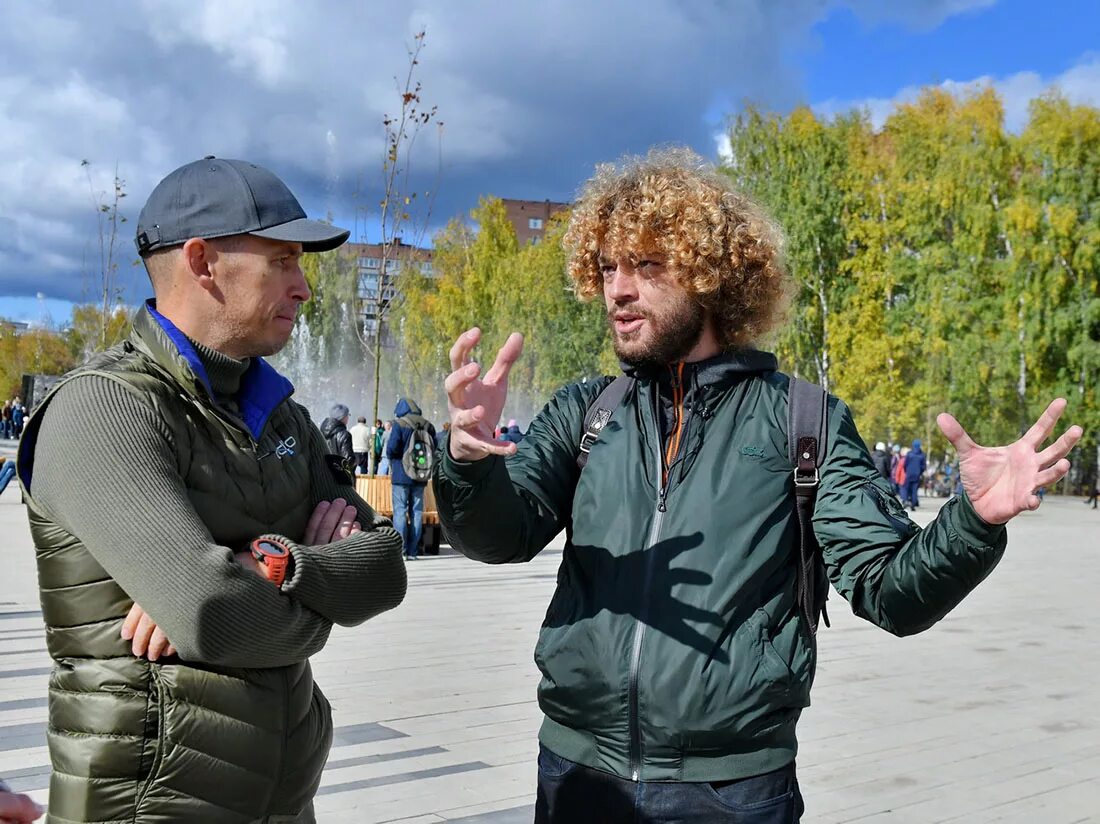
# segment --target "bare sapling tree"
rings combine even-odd
[[[404,78],[394,77],[400,103],[397,115],[384,114],[385,150],[382,166],[382,197],[379,203],[381,248],[377,287],[372,307],[368,300],[364,305],[360,323],[355,324],[361,345],[374,359],[373,421],[379,418],[380,384],[385,327],[395,299],[393,284],[401,266],[414,261],[401,259],[402,236],[412,237],[412,247],[419,247],[427,230],[442,168],[441,146],[443,122],[437,118],[437,106],[427,107],[422,100],[422,86],[416,76],[421,54],[425,45],[425,30],[419,30],[407,47],[408,63]],[[412,189],[411,175],[413,152],[421,132],[431,126],[435,127],[438,144],[437,186],[421,193]],[[358,267],[353,267],[354,276],[358,277]]]
[[[85,159],[80,162],[86,176],[96,215],[99,258],[97,291],[100,300],[98,345],[102,351],[114,343],[112,331],[119,324],[112,324],[113,309],[122,292],[115,280],[118,267],[116,256],[119,228],[128,221],[120,211],[121,200],[126,197],[124,180],[119,177],[117,162],[113,179],[113,193],[96,190],[91,173],[91,162]]]

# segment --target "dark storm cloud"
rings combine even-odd
[[[111,191],[115,163],[127,186],[120,272],[132,301],[146,290],[140,270],[131,266],[133,224],[152,185],[172,168],[206,154],[246,158],[270,167],[286,179],[312,214],[351,218],[358,205],[376,205],[383,143],[381,116],[398,108],[393,76],[407,68],[406,46],[414,32],[426,27],[427,42],[418,71],[427,105],[436,104],[444,121],[442,177],[432,223],[469,210],[483,193],[538,199],[568,199],[596,163],[663,142],[685,143],[708,155],[714,152],[715,115],[746,99],[778,109],[799,101],[800,79],[783,57],[807,44],[812,26],[835,4],[812,0],[679,3],[671,0],[513,4],[434,1],[410,4],[220,0],[72,3],[18,0],[5,3],[5,29],[0,44],[0,295],[47,295],[79,300],[89,288],[100,250],[93,201]],[[887,12],[868,0],[847,3],[874,22],[889,19],[923,27],[985,0],[897,3]],[[436,188],[436,148],[434,131],[420,136],[413,189]]]

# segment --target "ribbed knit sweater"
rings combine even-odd
[[[342,498],[357,507],[364,532],[327,545],[307,546],[297,543],[304,536],[283,536],[294,557],[294,575],[279,588],[237,563],[233,553],[244,548],[218,545],[193,508],[179,474],[167,426],[135,395],[111,379],[92,374],[72,378],[45,409],[35,454],[33,491],[37,502],[55,522],[80,539],[97,561],[165,632],[183,661],[249,668],[278,667],[303,660],[324,646],[332,623],[352,626],[397,605],[405,597],[406,581],[400,537],[387,520],[376,515],[346,482],[341,483],[325,462],[321,435],[307,447],[315,503]],[[192,342],[204,364],[210,385],[221,406],[236,413],[235,393],[249,365]]]

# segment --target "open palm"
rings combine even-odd
[[[977,514],[989,524],[1003,524],[1022,511],[1037,509],[1041,502],[1035,490],[1056,483],[1069,471],[1070,464],[1066,457],[1082,435],[1081,427],[1072,426],[1050,446],[1040,451],[1040,447],[1053,431],[1066,406],[1066,401],[1059,398],[1052,402],[1032,427],[1018,441],[1006,446],[984,448],[973,441],[954,417],[945,413],[936,418],[938,425],[958,452],[962,485]]]
[[[460,460],[476,460],[491,455],[509,455],[515,452],[515,443],[493,440],[493,431],[499,421],[507,399],[508,377],[512,366],[522,352],[524,338],[516,332],[512,334],[498,352],[495,363],[482,378],[480,365],[470,361],[470,354],[481,338],[481,330],[474,328],[460,335],[450,350],[451,372],[445,381],[451,424],[448,442],[451,455]]]

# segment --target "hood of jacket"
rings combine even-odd
[[[422,410],[416,403],[407,398],[402,397],[397,402],[394,413],[397,418],[403,417],[411,414],[417,416],[422,415]]]

